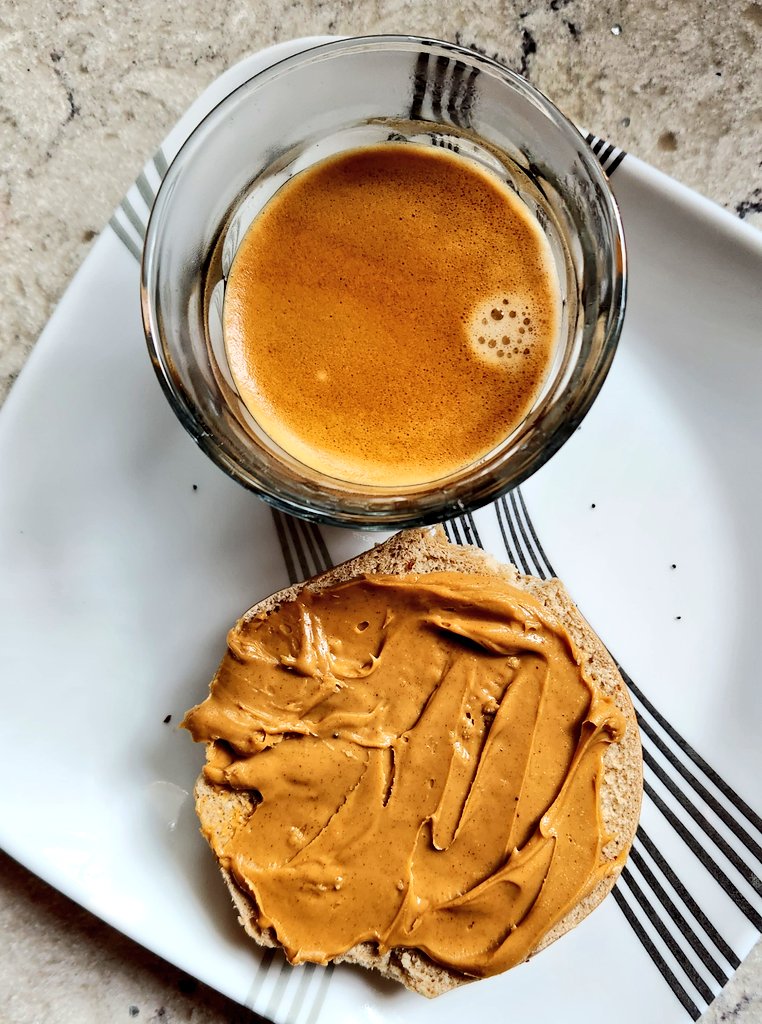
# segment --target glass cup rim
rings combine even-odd
[[[278,510],[317,522],[364,529],[404,528],[432,523],[478,508],[524,482],[562,447],[584,418],[598,394],[609,371],[621,332],[626,302],[628,274],[624,233],[619,208],[603,169],[578,128],[547,96],[516,72],[483,53],[449,41],[406,34],[373,34],[341,37],[307,47],[256,72],[221,98],[191,131],[174,156],[159,186],[149,215],[141,259],[141,311],[149,356],[164,394],[180,423],[209,458],[236,482],[254,492]],[[427,502],[422,510],[375,514],[366,509],[338,509],[335,499],[329,505],[307,501],[294,494],[275,493],[259,480],[224,447],[197,412],[195,403],[171,368],[171,361],[164,346],[155,293],[155,268],[163,234],[156,227],[163,203],[171,196],[189,150],[211,131],[247,89],[255,92],[288,71],[326,56],[335,58],[348,53],[374,51],[443,51],[491,73],[541,110],[573,145],[586,173],[597,184],[597,197],[612,231],[611,262],[612,294],[604,340],[592,377],[570,402],[572,406],[516,472],[496,478],[495,470],[512,457],[510,451],[497,457],[497,465],[482,466],[494,453],[478,461],[484,478],[489,470],[492,478],[474,489],[469,466],[458,478],[466,476],[468,493],[448,496],[438,489],[433,492],[439,500]],[[403,496],[416,488],[377,488],[369,485],[364,491],[368,498]]]

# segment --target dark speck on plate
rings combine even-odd
[[[169,724],[171,720],[172,716],[171,714],[167,714],[163,720],[163,724]]]

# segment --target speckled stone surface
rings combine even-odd
[[[123,3],[88,0],[5,0],[0,7],[0,278],[0,400],[6,394],[75,270],[136,174],[179,115],[215,76],[254,49],[291,37],[325,33],[412,32],[475,45],[522,72],[579,123],[612,140],[762,228],[762,4],[745,0],[444,0],[345,0],[190,0],[178,5],[145,0]],[[255,1022],[256,1018],[120,936],[0,854],[0,1023],[11,1024],[190,1021],[200,1024]],[[762,949],[758,947],[705,1016],[705,1022],[735,1021],[741,1024],[762,1021]]]

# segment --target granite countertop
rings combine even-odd
[[[8,391],[67,284],[143,164],[184,109],[214,77],[248,53],[273,42],[311,34],[417,33],[472,44],[526,75],[575,120],[627,149],[762,228],[762,4],[748,0],[683,0],[682,4],[659,0],[368,0],[360,4],[346,0],[189,0],[181,6],[141,0],[129,3],[65,0],[47,4],[10,0],[0,11],[0,245],[4,272],[0,279],[0,402]],[[36,1024],[40,1022],[193,1021],[199,1024],[254,1022],[255,1016],[194,981],[98,921],[0,853],[0,1020],[5,1024]],[[762,1020],[762,946],[758,946],[705,1016],[705,1022]]]

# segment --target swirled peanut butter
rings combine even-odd
[[[189,712],[184,723],[196,740],[214,741],[205,773],[210,782],[257,794],[256,810],[229,829],[208,836],[220,861],[255,905],[261,929],[272,929],[292,962],[325,962],[370,939],[380,948],[415,947],[440,964],[476,977],[496,974],[528,957],[548,931],[615,867],[601,852],[608,841],[598,803],[606,745],[624,734],[624,718],[582,672],[580,655],[564,628],[532,596],[492,577],[438,571],[423,575],[363,577],[316,593],[307,589],[269,614],[241,620],[228,636],[228,650],[206,701]]]

